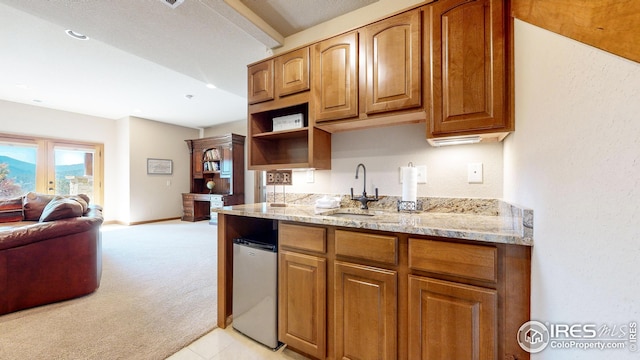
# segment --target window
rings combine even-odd
[[[0,135],[0,198],[6,198],[19,196],[31,191],[49,194],[64,195],[86,194],[90,197],[92,203],[102,203],[102,153],[103,145],[59,140]]]
[[[9,198],[19,196],[27,192],[36,191],[36,171],[37,145],[13,141],[0,141],[0,198]]]

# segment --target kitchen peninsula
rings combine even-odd
[[[232,240],[236,237],[278,230],[278,339],[296,351],[317,359],[365,358],[406,359],[431,358],[528,359],[530,355],[517,344],[519,326],[529,320],[531,248],[533,244],[533,212],[498,200],[425,198],[423,212],[399,212],[394,208],[398,201],[393,197],[383,197],[367,210],[361,210],[346,196],[342,196],[340,208],[322,209],[313,206],[314,196],[303,196],[284,207],[273,207],[266,203],[229,206],[219,210],[218,239],[218,326],[224,328],[231,323],[233,264]]]

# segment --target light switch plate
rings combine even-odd
[[[309,169],[307,170],[306,171],[306,182],[309,183],[314,183],[314,171],[313,169]]]
[[[472,184],[476,183],[483,183],[483,164],[481,163],[469,163],[468,166],[468,183]]]

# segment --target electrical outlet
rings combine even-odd
[[[417,171],[417,183],[420,184],[426,184],[427,182],[427,169],[426,165],[418,165],[417,167],[416,165]]]
[[[314,183],[314,170],[312,169],[308,169],[306,172],[306,182],[309,183]]]
[[[481,163],[469,163],[468,166],[468,183],[473,184],[479,184],[483,183],[483,164]]]

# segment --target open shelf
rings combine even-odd
[[[266,132],[262,133],[254,134],[252,137],[255,139],[264,139],[277,140],[288,139],[293,138],[306,137],[308,133],[308,127],[302,127],[304,128],[286,130]]]

